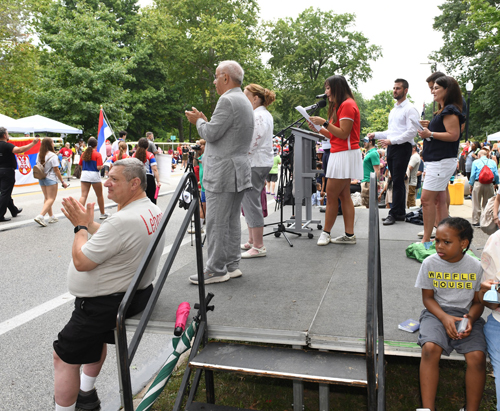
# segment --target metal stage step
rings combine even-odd
[[[223,406],[212,404],[194,402],[185,410],[189,411],[254,411],[256,410],[245,409],[233,407]]]
[[[362,355],[287,348],[215,342],[207,345],[194,359],[189,362],[189,367],[215,371],[227,371],[260,376],[314,382],[322,384],[336,384],[363,387],[367,386],[366,356]]]

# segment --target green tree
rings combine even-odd
[[[352,88],[356,87],[359,81],[366,81],[371,75],[370,61],[378,59],[381,55],[381,47],[369,44],[369,40],[362,34],[352,29],[356,17],[352,14],[336,14],[331,11],[324,12],[319,9],[307,8],[295,19],[291,18],[279,19],[275,22],[266,22],[266,49],[271,55],[268,63],[273,70],[275,82],[281,93],[280,109],[285,117],[289,119],[293,116],[293,107],[312,100],[314,95],[323,91],[325,78],[337,73],[346,76]]]
[[[209,117],[215,107],[218,98],[213,83],[216,66],[223,60],[237,60],[245,70],[245,83],[251,80],[256,82],[266,77],[260,58],[261,45],[257,33],[257,21],[258,6],[255,0],[220,1],[216,0],[158,0],[153,7],[144,11],[143,29],[142,34],[145,43],[151,46],[151,57],[165,63],[164,72],[168,79],[166,90],[174,89],[175,101],[165,101],[165,106],[170,114],[168,124],[178,129],[181,142],[185,139],[184,127],[187,123],[183,111],[195,106]]]
[[[66,6],[61,3],[54,3],[48,12],[41,17],[40,24],[41,29],[40,40],[44,49],[41,59],[42,77],[36,99],[39,111],[50,117],[76,127],[82,127],[87,135],[97,133],[99,107],[101,103],[115,128],[126,128],[131,118],[128,108],[129,91],[124,88],[124,84],[133,80],[128,72],[132,65],[127,46],[123,44],[124,34],[118,25],[110,24],[117,16],[106,8],[104,3],[100,3],[94,8],[83,1]]]
[[[38,65],[39,52],[31,43],[31,36],[33,29],[30,24],[34,15],[45,8],[47,0],[0,0],[0,85],[2,92],[0,99],[0,109],[2,113],[16,118],[34,114],[34,91],[37,86],[39,72]]]
[[[387,129],[388,121],[388,116],[394,105],[393,92],[389,90],[378,93],[370,99],[365,101],[364,114],[365,122],[361,124],[361,131],[362,135],[366,135],[368,133],[378,131],[383,131]]]
[[[393,97],[393,93],[390,89],[379,93],[373,96],[373,98],[367,101],[367,109],[370,113],[376,109],[382,109],[388,113],[392,110],[395,101]]]
[[[0,100],[0,111],[4,114],[14,118],[24,117],[30,115],[35,114],[34,103],[34,90],[36,90],[38,84],[39,66],[38,64],[39,52],[30,42],[19,42],[11,45],[8,49],[4,49],[2,57],[0,60],[0,86],[2,90],[2,94]]]
[[[356,91],[353,91],[354,97],[355,100],[360,112],[360,130],[364,130],[362,129],[369,126],[368,117],[368,101],[363,98],[362,94]]]
[[[375,108],[367,117],[367,119],[369,126],[362,128],[361,132],[363,136],[371,132],[384,131],[388,129],[388,113],[386,108]]]

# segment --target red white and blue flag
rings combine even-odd
[[[34,179],[32,169],[34,164],[36,164],[41,144],[41,141],[24,153],[16,154],[17,164],[17,168],[15,172],[15,187],[25,186],[34,185],[38,184],[38,180]],[[12,138],[8,141],[18,147],[25,146],[33,141],[33,138]]]
[[[107,157],[106,154],[106,145],[105,143],[107,138],[112,135],[112,131],[106,122],[103,114],[103,110],[101,107],[99,117],[97,150],[101,155],[104,163]]]

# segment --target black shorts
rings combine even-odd
[[[100,361],[104,343],[115,344],[114,328],[115,330],[118,309],[125,293],[118,293],[113,295],[96,297],[75,299],[75,308],[69,321],[58,335],[58,340],[54,341],[53,347],[58,356],[67,364],[90,364]],[[126,314],[126,319],[143,311],[153,290],[153,286],[151,285],[143,290],[138,290]]]
[[[267,176],[266,180],[269,182],[277,182],[278,178],[278,174],[277,173],[275,174],[270,174],[270,172]]]

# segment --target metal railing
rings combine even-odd
[[[370,179],[369,237],[368,249],[367,288],[366,351],[367,361],[368,403],[368,411],[385,411],[385,374],[384,341],[381,271],[379,221],[378,194],[377,179],[375,174],[371,172]]]
[[[195,242],[199,283],[199,311],[201,320],[198,333],[203,337],[198,340],[204,344],[207,342],[206,329],[207,316],[206,312],[205,289],[203,278],[203,262],[199,202],[199,194],[195,175],[191,172],[183,175],[162,218],[158,229],[154,234],[150,244],[122,301],[118,311],[115,333],[120,385],[123,406],[126,411],[133,411],[133,395],[131,383],[130,366],[134,357],[150,318],[186,232],[194,214],[195,236]],[[183,194],[185,190],[191,188],[192,198],[178,233],[172,245],[171,249],[158,277],[157,282],[129,344],[128,343],[125,323],[127,311],[135,295],[139,285],[157,248],[179,200]]]

